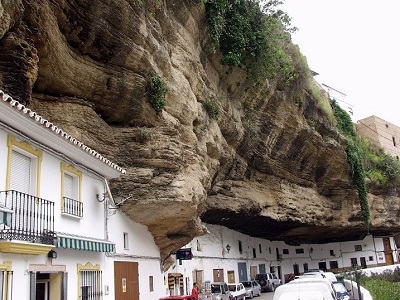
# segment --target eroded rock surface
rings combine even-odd
[[[18,100],[23,102],[89,146],[94,148],[127,169],[127,174],[111,184],[115,195],[130,196],[121,208],[130,218],[147,226],[154,237],[164,259],[171,253],[205,231],[201,221],[223,225],[254,236],[283,240],[291,244],[309,242],[318,243],[361,238],[367,233],[361,216],[359,202],[346,160],[345,143],[330,122],[305,93],[301,106],[275,85],[267,82],[257,91],[245,92],[246,78],[243,69],[227,69],[219,63],[219,54],[211,51],[208,41],[203,7],[190,0],[182,1],[169,0],[158,6],[158,1],[112,0],[56,0],[14,1],[0,0],[0,87]],[[370,231],[382,234],[399,230],[399,196],[369,194],[372,219]],[[153,73],[165,78],[168,86],[167,108],[158,115],[145,99],[146,77]],[[209,118],[201,103],[216,98],[222,109],[218,121]]]

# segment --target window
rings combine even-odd
[[[396,142],[395,137],[392,137],[394,147],[395,146],[396,148]]]
[[[13,275],[12,266],[11,262],[5,262],[2,264],[0,264],[0,299],[2,300],[6,300],[10,299],[8,294],[7,294],[9,290],[11,290],[13,283]]]
[[[26,142],[18,142],[13,136],[8,136],[8,157],[7,174],[6,185],[8,190],[14,190],[23,193],[35,196],[38,196],[40,191],[40,169],[42,157],[42,151],[34,149]]]
[[[369,261],[374,261],[374,260],[373,256],[369,256]]]
[[[154,281],[153,276],[149,276],[149,291],[152,292],[154,291]]]
[[[78,217],[83,217],[83,204],[81,201],[81,189],[82,173],[71,166],[66,165],[65,163],[61,163],[61,170],[62,192],[61,207],[62,213]]]
[[[201,245],[199,241],[199,240],[196,241],[197,247],[197,251],[202,251]]]
[[[338,267],[338,262],[336,261],[331,261],[329,262],[330,266],[330,269],[337,269]]]
[[[303,266],[304,272],[306,272],[310,269],[308,267],[308,263],[304,263]]]
[[[300,254],[304,253],[304,249],[302,248],[297,248],[295,249],[296,253],[296,254]]]
[[[91,263],[88,263],[84,266],[78,263],[78,273],[79,295],[78,299],[85,300],[98,300],[102,299],[102,272],[100,269],[100,265],[93,266]]]
[[[261,255],[262,252],[262,248],[260,243],[259,245],[259,252]]]
[[[123,238],[124,250],[129,250],[129,246],[128,233],[124,232],[123,234]]]
[[[330,256],[335,256],[334,250],[330,250]]]
[[[351,266],[354,267],[358,265],[357,258],[351,258]]]
[[[253,258],[256,258],[256,248],[253,248]]]
[[[239,249],[240,254],[242,254],[243,250],[242,245],[242,243],[239,239],[238,243]]]
[[[362,251],[362,245],[355,245],[354,247],[355,251]]]
[[[283,254],[289,254],[289,249],[283,249]]]

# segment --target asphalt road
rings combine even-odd
[[[254,297],[253,300],[272,300],[274,295],[274,292],[263,292],[261,296],[259,297]]]

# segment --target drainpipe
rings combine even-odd
[[[105,191],[108,196],[103,198],[107,199],[108,197],[108,200],[104,201],[104,218],[105,222],[104,235],[106,240],[108,240],[108,205],[110,204],[114,207],[116,206],[110,190],[108,183],[106,178],[104,178]]]

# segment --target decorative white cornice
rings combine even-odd
[[[101,154],[87,146],[51,122],[42,117],[38,114],[16,100],[9,95],[4,92],[5,91],[0,90],[0,99],[3,101],[0,101],[6,104],[22,115],[29,117],[32,121],[56,135],[72,144],[88,154],[99,160],[103,163],[123,174],[127,172],[125,170],[105,157]]]

